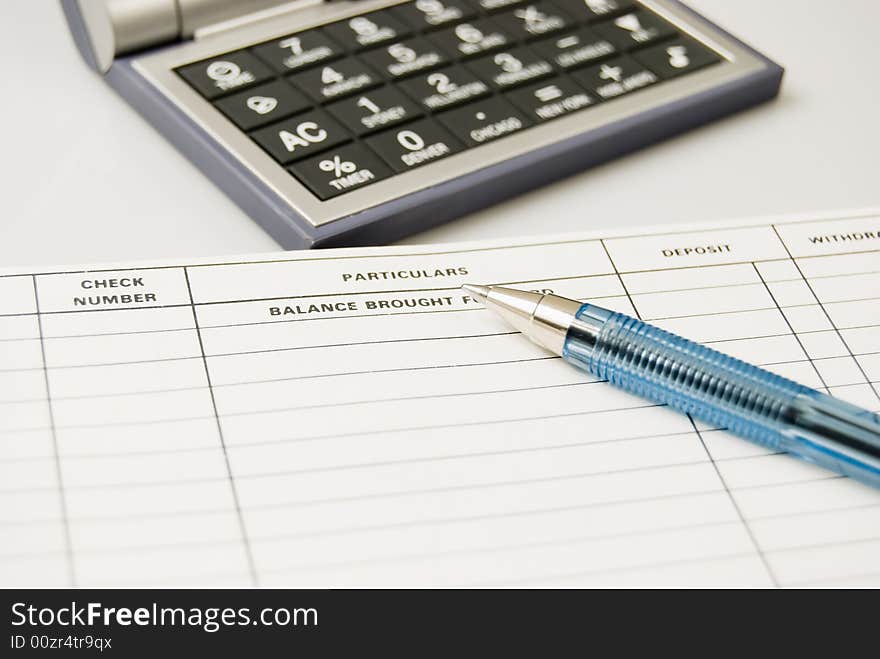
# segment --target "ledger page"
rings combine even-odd
[[[771,451],[599,382],[528,342],[459,288],[464,283],[497,284],[556,293],[625,312],[870,409],[880,410],[880,211],[811,217],[476,243],[277,253],[243,258],[3,271],[0,281],[0,585],[573,586],[880,585],[880,493],[859,483]]]

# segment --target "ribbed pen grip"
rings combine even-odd
[[[793,402],[798,395],[812,393],[808,388],[719,352],[647,324],[635,318],[590,305],[584,305],[577,314],[577,321],[569,332],[564,354],[565,359],[631,393],[674,408],[715,426],[722,427],[775,450],[785,449],[785,439],[780,432],[791,420]],[[583,339],[598,328],[594,341]]]

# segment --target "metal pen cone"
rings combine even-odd
[[[462,287],[471,293],[489,309],[498,314],[512,326],[536,343],[556,354],[561,354],[565,336],[569,325],[581,303],[553,295],[523,291],[499,286],[466,285]]]
[[[485,286],[481,285],[472,285],[466,284],[460,287],[475,296],[481,303],[485,301],[488,296],[490,291],[490,287]]]

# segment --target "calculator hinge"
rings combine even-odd
[[[267,10],[277,9],[283,11],[286,6],[293,10],[304,4],[314,4],[314,0],[61,0],[62,7],[77,45],[87,62],[101,73],[105,73],[117,56],[189,38],[202,30],[213,30],[215,26],[223,26],[231,21],[238,22],[251,16],[260,17]]]

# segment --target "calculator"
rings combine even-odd
[[[363,0],[341,2],[258,0],[61,0],[74,38],[86,61],[237,204],[286,248],[385,243],[497,202],[777,95],[783,68],[675,0]]]

